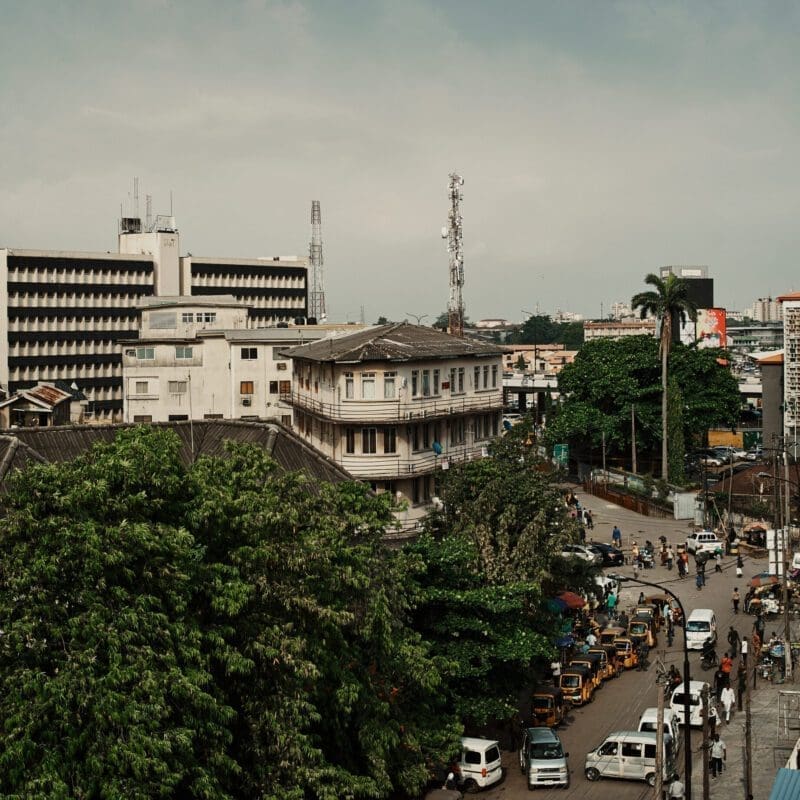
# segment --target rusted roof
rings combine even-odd
[[[22,399],[32,401],[36,404],[52,409],[59,405],[63,402],[71,399],[72,395],[68,392],[51,385],[43,384],[37,384],[36,386],[26,389],[19,390],[8,398],[0,403],[0,406],[9,405],[17,402]]]
[[[757,364],[782,364],[784,361],[784,356],[783,352],[779,352],[762,358],[757,359]]]
[[[792,301],[796,300],[800,300],[800,292],[791,292],[793,293],[788,293],[777,297],[776,300],[778,302]]]
[[[293,358],[323,362],[352,363],[379,361],[408,361],[501,355],[503,351],[500,346],[471,339],[453,336],[433,328],[401,322],[373,327],[347,335],[321,340],[317,342],[287,350],[286,354]]]
[[[309,490],[316,493],[321,483],[336,483],[354,479],[348,473],[288,429],[277,423],[239,421],[235,420],[203,420],[190,423],[186,421],[162,423],[154,423],[151,427],[171,429],[181,438],[181,458],[186,465],[201,455],[225,457],[225,441],[247,442],[264,448],[284,471],[303,472],[307,478]],[[31,462],[58,463],[70,460],[86,452],[97,442],[112,442],[119,430],[136,425],[110,424],[17,429],[0,433],[0,491],[6,491],[8,474],[17,469],[23,469]]]

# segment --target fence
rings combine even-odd
[[[631,494],[619,489],[612,485],[603,483],[596,480],[586,479],[583,485],[586,492],[598,498],[606,500],[626,509],[647,516],[659,518],[673,518],[673,510],[658,504],[651,500]]]

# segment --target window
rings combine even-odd
[[[606,741],[601,747],[598,751],[598,754],[604,756],[616,755],[618,751],[618,741]]]
[[[279,381],[279,395],[289,395],[291,392],[291,381]]]
[[[462,368],[458,368],[458,392],[463,394],[464,390],[465,368],[461,367]]]
[[[419,390],[419,372],[416,370],[412,370],[411,376],[412,398],[418,396]]]
[[[480,367],[475,365],[474,370],[473,385],[473,389],[476,390],[480,389]]]
[[[375,373],[363,373],[361,377],[361,393],[362,399],[369,400],[375,399]]]
[[[412,451],[419,451],[419,426],[415,424],[412,428]]]
[[[351,454],[355,453],[355,429],[349,427],[345,429],[345,451],[347,454]]]
[[[496,364],[491,366],[492,373],[491,384],[492,388],[497,388],[498,371],[498,367]]]
[[[345,399],[354,399],[354,376],[352,372],[344,372],[345,382]]]
[[[456,419],[451,421],[450,426],[450,445],[456,445],[463,444],[465,440],[465,425],[463,419]]]
[[[281,423],[287,427],[291,427],[292,422],[292,418],[291,415],[281,415]]]
[[[440,391],[440,369],[433,369],[433,395],[439,395]]]
[[[396,453],[396,428],[389,428],[384,430],[384,453]]]
[[[642,756],[642,745],[637,742],[631,742],[623,741],[622,748],[622,757],[636,757],[638,758]]]
[[[168,421],[188,421],[188,415],[182,414],[169,414],[168,417]]]
[[[224,419],[224,415],[220,413],[206,413],[208,414],[204,414],[203,418],[206,419],[216,420],[219,419]]]
[[[149,394],[149,381],[135,381],[135,394]]]
[[[140,360],[154,360],[154,347],[137,347],[136,350],[136,357]]]
[[[377,452],[377,447],[376,443],[377,439],[377,428],[362,428],[362,453],[367,454],[373,454]]]
[[[645,744],[644,749],[644,754],[646,759],[655,759],[656,755],[656,748],[655,744]]]
[[[176,346],[175,351],[176,359],[191,359],[193,355],[193,348],[185,346]]]
[[[456,393],[456,382],[457,370],[454,368],[450,368],[450,379],[449,384],[451,393]]]
[[[194,323],[194,316],[193,312],[182,312],[182,323]]]
[[[426,369],[422,371],[422,396],[430,396],[430,371]]]
[[[422,427],[422,448],[427,449],[431,446],[430,432],[430,425],[425,423]]]
[[[245,395],[250,395],[254,394],[254,381],[240,381],[240,394]]]
[[[269,393],[272,394],[277,394],[278,392],[278,381],[270,381],[269,384]]]
[[[484,389],[488,388],[489,384],[489,365],[483,365],[483,387]]]
[[[384,399],[394,399],[395,393],[396,372],[384,372]]]
[[[256,347],[241,347],[241,360],[257,360],[258,356],[258,351]]]
[[[288,362],[278,362],[276,365],[276,369],[279,371],[283,371],[287,370],[288,366]]]
[[[133,420],[134,423],[152,423],[152,415],[134,415]]]
[[[186,393],[187,389],[187,381],[168,381],[168,389],[169,393],[176,394],[181,394]]]
[[[198,312],[196,316],[197,322],[212,323],[216,321],[216,316],[217,316],[215,312]]]
[[[152,311],[149,316],[149,327],[152,329],[175,329],[177,326],[177,316],[175,312],[160,312]]]

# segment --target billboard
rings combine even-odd
[[[697,348],[726,348],[726,310],[721,308],[698,309],[696,328]]]

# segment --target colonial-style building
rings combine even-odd
[[[489,442],[500,432],[502,409],[502,349],[498,346],[452,336],[431,328],[396,322],[288,350],[293,366],[292,408],[294,425],[299,435],[356,477],[369,481],[377,492],[390,492],[399,500],[406,499],[414,508],[428,504],[436,493],[436,475],[454,463],[485,456]]]

